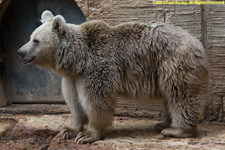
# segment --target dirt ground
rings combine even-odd
[[[179,139],[169,138],[164,138],[161,134],[157,133],[153,130],[153,125],[160,121],[144,118],[121,117],[115,116],[112,130],[106,135],[105,139],[89,144],[82,145],[74,143],[74,139],[68,140],[67,141],[63,140],[59,134],[60,127],[69,125],[71,121],[69,112],[67,108],[59,107],[49,107],[37,109],[30,108],[25,106],[17,108],[19,107],[0,108],[0,136],[1,140],[0,145],[0,150],[71,150],[75,149],[84,150],[117,150],[131,150],[166,149],[203,149],[210,150],[225,149],[225,123],[208,123],[204,122],[199,125],[199,138],[183,138]]]

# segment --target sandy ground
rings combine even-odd
[[[70,119],[71,115],[67,113],[57,114],[52,113],[47,115],[41,114],[17,114],[0,112],[0,136],[1,140],[0,145],[0,150],[61,150],[86,149],[90,150],[94,149],[99,150],[132,150],[139,149],[137,150],[159,149],[203,149],[210,150],[225,149],[225,123],[201,123],[199,126],[199,138],[183,138],[179,139],[169,138],[165,138],[160,134],[155,132],[153,129],[154,124],[158,123],[159,121],[143,118],[117,117],[114,118],[113,129],[107,134],[105,139],[89,144],[82,145],[74,143],[74,139],[68,140],[66,141],[62,139],[58,132],[60,127],[69,125],[71,121]]]

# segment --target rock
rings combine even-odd
[[[74,138],[70,140],[62,140],[62,137],[58,135],[53,138],[48,149],[49,150],[62,149],[72,149],[87,150],[85,149],[92,150],[104,150],[109,149],[107,150],[116,149],[130,149],[134,148],[138,149],[140,145],[143,149],[146,148],[146,147],[143,142],[140,142],[144,139],[151,139],[153,135],[154,136],[160,136],[160,135],[154,132],[152,126],[159,121],[156,121],[147,119],[131,118],[133,119],[126,117],[115,117],[114,120],[113,127],[112,131],[109,132],[104,140],[100,140],[91,144],[87,144],[83,145],[81,144],[77,144],[74,142]],[[140,138],[140,140],[135,138],[136,137]],[[136,144],[131,144],[131,143],[135,143]]]
[[[204,124],[200,125],[200,129],[201,129],[199,138],[182,138],[178,139],[174,138],[168,138],[162,137],[161,133],[156,133],[153,129],[153,127],[158,121],[146,119],[142,118],[142,119],[137,118],[121,117],[114,117],[113,130],[107,134],[105,140],[100,140],[91,144],[82,145],[74,143],[74,138],[70,140],[62,140],[61,136],[58,135],[54,137],[49,145],[48,150],[63,149],[77,149],[82,150],[86,149],[93,150],[97,149],[98,150],[106,150],[104,149],[112,150],[110,149],[116,150],[125,149],[123,150],[130,149],[166,149],[170,150],[179,149],[188,149],[192,150],[205,149],[219,149],[223,150],[224,148],[225,142],[224,138],[225,134],[225,126],[220,125]]]
[[[44,115],[40,116],[28,116],[20,119],[13,129],[11,135],[11,139],[18,140],[34,137],[40,141],[42,141],[43,144],[49,144],[53,137],[58,133],[61,126],[65,125],[69,125],[71,121],[70,116],[71,115],[58,116],[60,115]]]
[[[82,150],[96,150],[96,146],[92,146],[91,144],[76,144],[74,143],[74,139],[70,140],[62,140],[62,137],[59,135],[58,135],[53,139],[52,140],[49,147],[48,146],[48,150],[56,150],[63,149],[68,150],[66,149],[71,150],[77,149]]]
[[[7,131],[11,129],[8,124],[12,123],[10,126],[14,127],[11,134],[11,138],[3,138],[0,142],[0,149],[5,150],[5,149],[14,150],[58,150],[63,149],[96,150],[102,150],[139,149],[166,149],[170,150],[179,149],[188,149],[192,150],[205,149],[219,149],[223,150],[225,145],[225,123],[217,124],[207,123],[203,123],[199,125],[199,130],[200,130],[198,138],[182,138],[178,139],[172,138],[164,138],[160,133],[156,133],[153,129],[154,124],[158,123],[158,121],[144,118],[116,117],[114,119],[113,127],[112,131],[107,134],[104,140],[100,140],[90,144],[81,145],[74,142],[74,138],[70,140],[63,140],[61,136],[57,134],[60,127],[65,125],[68,126],[71,121],[71,116],[67,114],[61,115],[43,115],[35,116],[37,115],[16,116],[12,119],[8,118],[9,119],[4,118],[0,119],[0,128],[3,129],[8,128]],[[6,131],[4,135],[8,134]],[[14,121],[18,119],[18,122]]]
[[[12,128],[16,123],[17,121],[11,118],[1,118],[0,121],[0,139],[5,136],[6,132],[12,129]]]
[[[47,149],[49,146],[49,144],[46,144],[44,143],[40,140],[36,138],[26,138],[28,139],[13,140],[1,141],[0,146],[1,148],[0,149],[3,150],[47,150]]]

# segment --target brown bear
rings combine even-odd
[[[23,64],[35,64],[40,68],[50,68],[62,77],[62,91],[64,98],[71,110],[72,116],[72,122],[71,127],[66,127],[62,128],[61,133],[64,139],[69,139],[75,137],[75,143],[90,143],[103,138],[107,128],[111,125],[116,105],[117,98],[120,97],[124,99],[150,103],[153,100],[163,100],[165,114],[163,122],[156,125],[155,129],[159,131],[165,136],[181,138],[186,137],[195,137],[197,133],[197,125],[201,109],[207,95],[208,87],[207,57],[201,42],[181,28],[161,23],[152,23],[147,24],[138,22],[132,22],[120,24],[116,26],[111,26],[102,21],[90,21],[77,25],[66,23],[65,19],[60,15],[55,16],[49,11],[44,11],[41,18],[43,24],[33,32],[28,43],[18,50],[19,55],[23,58]],[[85,123],[88,123],[87,130],[83,128]]]

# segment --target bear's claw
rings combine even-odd
[[[100,138],[97,133],[89,131],[83,131],[85,132],[80,132],[77,136],[75,140],[75,143],[79,144],[83,144],[90,143],[94,142],[100,139]]]
[[[63,127],[60,132],[61,136],[62,134],[63,139],[68,140],[74,137],[77,137],[75,136],[79,133],[76,131],[77,130],[69,127]]]

